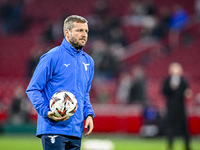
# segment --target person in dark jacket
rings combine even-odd
[[[166,131],[168,142],[168,150],[172,150],[173,144],[173,142],[175,135],[182,135],[185,141],[185,150],[190,150],[190,146],[189,145],[190,141],[190,137],[187,124],[187,117],[185,105],[185,98],[189,98],[191,96],[192,92],[186,80],[183,76],[183,70],[182,65],[176,62],[174,62],[169,65],[169,75],[164,81],[162,87],[162,92],[166,100],[167,115],[166,116]]]
[[[147,98],[146,91],[147,80],[145,74],[145,73],[142,67],[140,66],[136,66],[131,69],[131,74],[132,72],[133,77],[130,88],[129,99],[129,103],[137,103],[142,105],[145,106]]]

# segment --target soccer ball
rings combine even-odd
[[[77,109],[78,103],[77,105],[77,100],[73,94],[71,92],[67,91],[60,91],[56,93],[52,96],[52,97],[50,101],[50,107],[51,111],[55,112],[55,116],[60,117],[65,117],[63,116],[69,117],[73,116]]]

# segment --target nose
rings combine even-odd
[[[88,35],[88,33],[87,32],[83,32],[82,36],[87,37]]]

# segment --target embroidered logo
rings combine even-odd
[[[71,64],[63,64],[67,67]]]
[[[55,136],[48,136],[50,139],[52,144],[56,143],[55,142],[55,138],[59,136],[57,135],[53,135]]]
[[[83,61],[84,68],[85,66],[85,71],[87,71],[87,66],[91,64],[85,64]]]

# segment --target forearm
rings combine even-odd
[[[28,96],[28,97],[30,100],[32,104],[36,110],[40,115],[44,117],[48,117],[48,111],[50,111],[49,106],[46,102],[45,104],[45,101],[42,95],[41,91],[37,90],[35,90],[27,89],[26,92]]]

